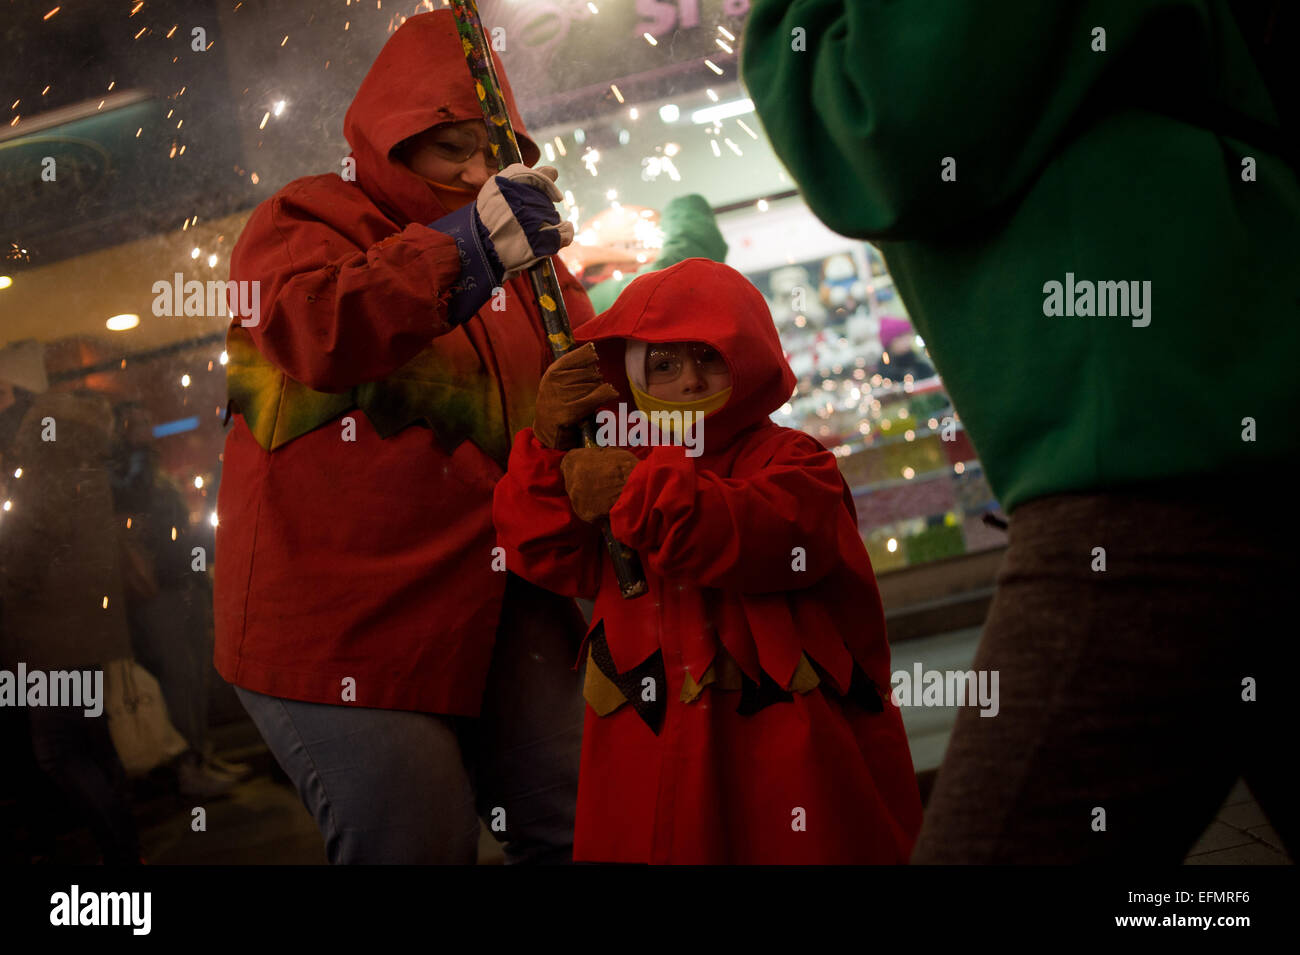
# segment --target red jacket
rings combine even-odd
[[[411,17],[385,44],[346,115],[344,130],[355,158],[355,182],[333,174],[296,179],[256,209],[232,253],[231,279],[261,282],[261,321],[247,328],[234,320],[228,336],[228,377],[235,424],[227,438],[218,504],[215,580],[217,669],[226,680],[257,692],[339,705],[345,677],[355,680],[355,705],[477,715],[507,575],[493,569],[492,489],[502,472],[512,435],[531,423],[538,381],[550,357],[527,278],[507,282],[504,312],[486,306],[463,327],[448,327],[445,302],[461,268],[454,240],[425,226],[446,214],[428,185],[388,155],[398,142],[437,123],[482,117],[449,10]],[[556,260],[573,324],[593,315],[584,291]],[[498,65],[526,163],[538,160]]]
[[[585,326],[579,338],[597,341],[603,372],[632,408],[623,361],[624,339],[705,341],[722,351],[732,372],[732,394],[726,406],[705,418],[703,454],[692,459],[682,447],[633,448],[640,459],[610,514],[614,534],[641,554],[650,590],[646,597],[624,601],[596,530],[571,512],[559,464],[563,454],[540,446],[528,428],[516,437],[506,477],[496,486],[494,515],[511,570],[544,587],[597,600],[586,646],[588,700],[575,837],[575,858],[589,861],[699,863],[904,862],[920,826],[920,802],[900,712],[889,698],[889,657],[882,608],[849,493],[832,454],[806,434],[774,425],[768,417],[793,391],[794,382],[762,295],[736,271],[704,259],[690,259],[632,282],[613,307]],[[659,716],[643,696],[656,679],[666,680]]]

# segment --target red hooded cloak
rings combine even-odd
[[[578,339],[596,341],[603,374],[633,408],[623,361],[624,341],[705,341],[723,353],[733,378],[727,405],[704,418],[702,454],[690,458],[681,445],[631,449],[640,459],[609,516],[614,534],[641,554],[650,591],[640,599],[624,601],[595,528],[575,517],[565,492],[558,451],[542,447],[527,428],[516,437],[506,476],[496,488],[494,515],[511,570],[559,593],[596,598],[596,608],[587,642],[587,706],[575,838],[575,858],[587,861],[677,863],[901,863],[908,859],[922,811],[899,711],[889,698],[889,656],[882,607],[849,492],[832,454],[809,436],[771,423],[769,415],[790,397],[795,383],[762,295],[736,271],[710,260],[694,258],[635,280],[611,308],[584,326]]]
[[[226,680],[254,691],[312,702],[341,704],[344,678],[355,679],[355,705],[466,715],[478,713],[507,575],[493,569],[491,493],[504,465],[512,435],[531,422],[538,383],[550,356],[526,276],[506,282],[504,311],[487,306],[459,328],[448,325],[445,307],[461,266],[454,240],[426,226],[447,214],[428,185],[391,156],[399,142],[436,124],[483,117],[449,10],[413,16],[388,39],[347,112],[344,129],[355,163],[355,182],[333,174],[296,179],[255,210],[232,253],[231,279],[261,282],[261,313],[255,325],[231,322],[228,377],[234,424],[225,444],[215,570],[216,666]],[[584,290],[556,259],[570,319],[576,327],[593,314]],[[526,163],[539,156],[520,119],[500,61],[497,71]]]

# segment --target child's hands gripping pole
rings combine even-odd
[[[578,426],[602,405],[618,397],[618,391],[601,378],[595,346],[589,343],[571,351],[551,363],[540,382],[533,427],[534,434],[539,442],[546,447],[563,450],[576,447],[580,442]]]
[[[591,523],[605,517],[617,501],[632,471],[638,463],[637,457],[628,451],[618,448],[597,448],[575,448],[564,455],[561,466],[568,495],[575,514],[582,520]]]

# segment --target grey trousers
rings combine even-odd
[[[569,602],[540,590],[511,575],[480,716],[477,720],[408,711],[327,705],[276,698],[236,687],[236,692],[320,827],[331,863],[475,864],[481,816],[503,847],[508,863],[571,863],[583,710],[580,679],[571,669],[581,635]]]
[[[1021,505],[1010,518],[1010,541],[974,666],[1000,673],[1000,713],[991,719],[963,707],[935,784],[912,861],[916,863],[1067,863],[1133,861],[1178,864],[1211,820],[1234,782],[1242,775],[1293,857],[1300,851],[1300,795],[1288,766],[1300,728],[1294,701],[1297,633],[1290,607],[1298,570],[1295,542],[1283,534],[1291,526],[1292,489],[1211,478],[1096,493],[1051,495]],[[1100,568],[1096,548],[1104,548],[1105,570]]]

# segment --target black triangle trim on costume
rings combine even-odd
[[[661,649],[657,651],[645,660],[622,675],[616,669],[607,643],[602,620],[587,642],[590,657],[602,674],[615,684],[638,715],[657,736],[662,726],[666,705],[667,690],[666,675]],[[653,679],[656,690],[654,701],[645,701],[642,697],[642,683],[646,677]]]

